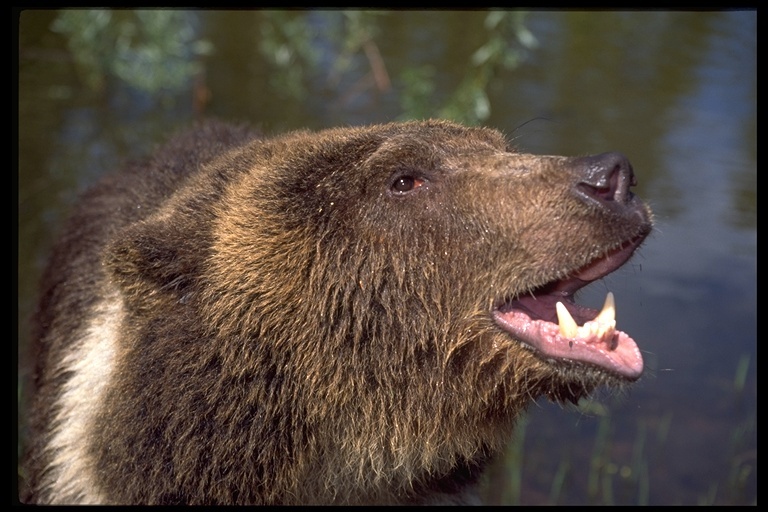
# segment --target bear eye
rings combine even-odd
[[[401,176],[395,179],[391,187],[392,191],[398,194],[404,194],[412,191],[424,185],[426,180],[416,177],[407,175],[405,176]]]

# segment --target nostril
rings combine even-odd
[[[578,178],[576,185],[576,192],[588,199],[603,202],[615,201],[621,203],[626,203],[631,199],[632,195],[629,188],[637,183],[629,160],[622,153],[612,152],[591,156],[578,158],[573,161],[573,168]]]

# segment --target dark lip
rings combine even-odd
[[[608,252],[607,254],[596,259],[572,273],[567,278],[545,285],[545,288],[550,287],[550,293],[563,293],[570,296],[577,290],[598,279],[605,277],[619,268],[631,258],[647,236],[649,232],[644,232],[624,242],[616,248]]]
[[[573,299],[575,292],[593,282],[610,274],[622,266],[633,256],[650,232],[649,228],[634,237],[625,241],[602,256],[568,274],[566,278],[551,281],[528,292],[499,302],[493,310],[503,313],[515,309],[528,313],[532,318],[557,323],[557,317],[555,307],[556,302],[563,302],[575,320],[581,325],[586,322],[594,319],[598,312],[594,309],[579,305]]]

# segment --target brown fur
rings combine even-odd
[[[99,501],[110,503],[190,504],[399,503],[458,498],[509,439],[517,415],[537,396],[573,401],[599,385],[623,380],[599,368],[542,358],[497,327],[490,312],[504,301],[571,273],[627,241],[647,234],[651,224],[644,206],[623,214],[582,200],[572,192],[579,179],[577,159],[516,154],[497,131],[431,121],[289,134],[264,140],[242,128],[212,123],[177,138],[153,157],[105,180],[87,195],[52,260],[38,317],[38,400],[35,409],[29,502],[88,501],[87,492],[75,487],[57,495],[50,442],[63,387],[73,370],[61,370],[74,342],[103,310],[99,300],[121,309],[113,371],[81,438],[84,469]],[[416,176],[425,186],[400,194],[391,185],[401,176]]]

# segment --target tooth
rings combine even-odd
[[[601,311],[594,320],[602,325],[611,325],[615,327],[615,303],[613,293],[608,291],[605,301],[604,305]]]
[[[615,318],[615,303],[613,294],[609,291],[602,310],[593,321],[586,322],[584,326],[579,329],[579,336],[586,337],[592,335],[597,337],[602,340],[607,338],[612,335],[615,330],[616,323]]]
[[[586,338],[593,336],[603,339],[613,334],[616,325],[615,316],[615,304],[614,295],[610,292],[608,292],[602,309],[594,320],[586,322],[583,326],[579,327],[563,304],[559,301],[556,305],[560,333],[563,337],[572,338]]]
[[[556,302],[556,309],[560,331],[561,335],[568,338],[574,338],[578,336],[578,326],[575,321],[565,307],[561,302]]]

